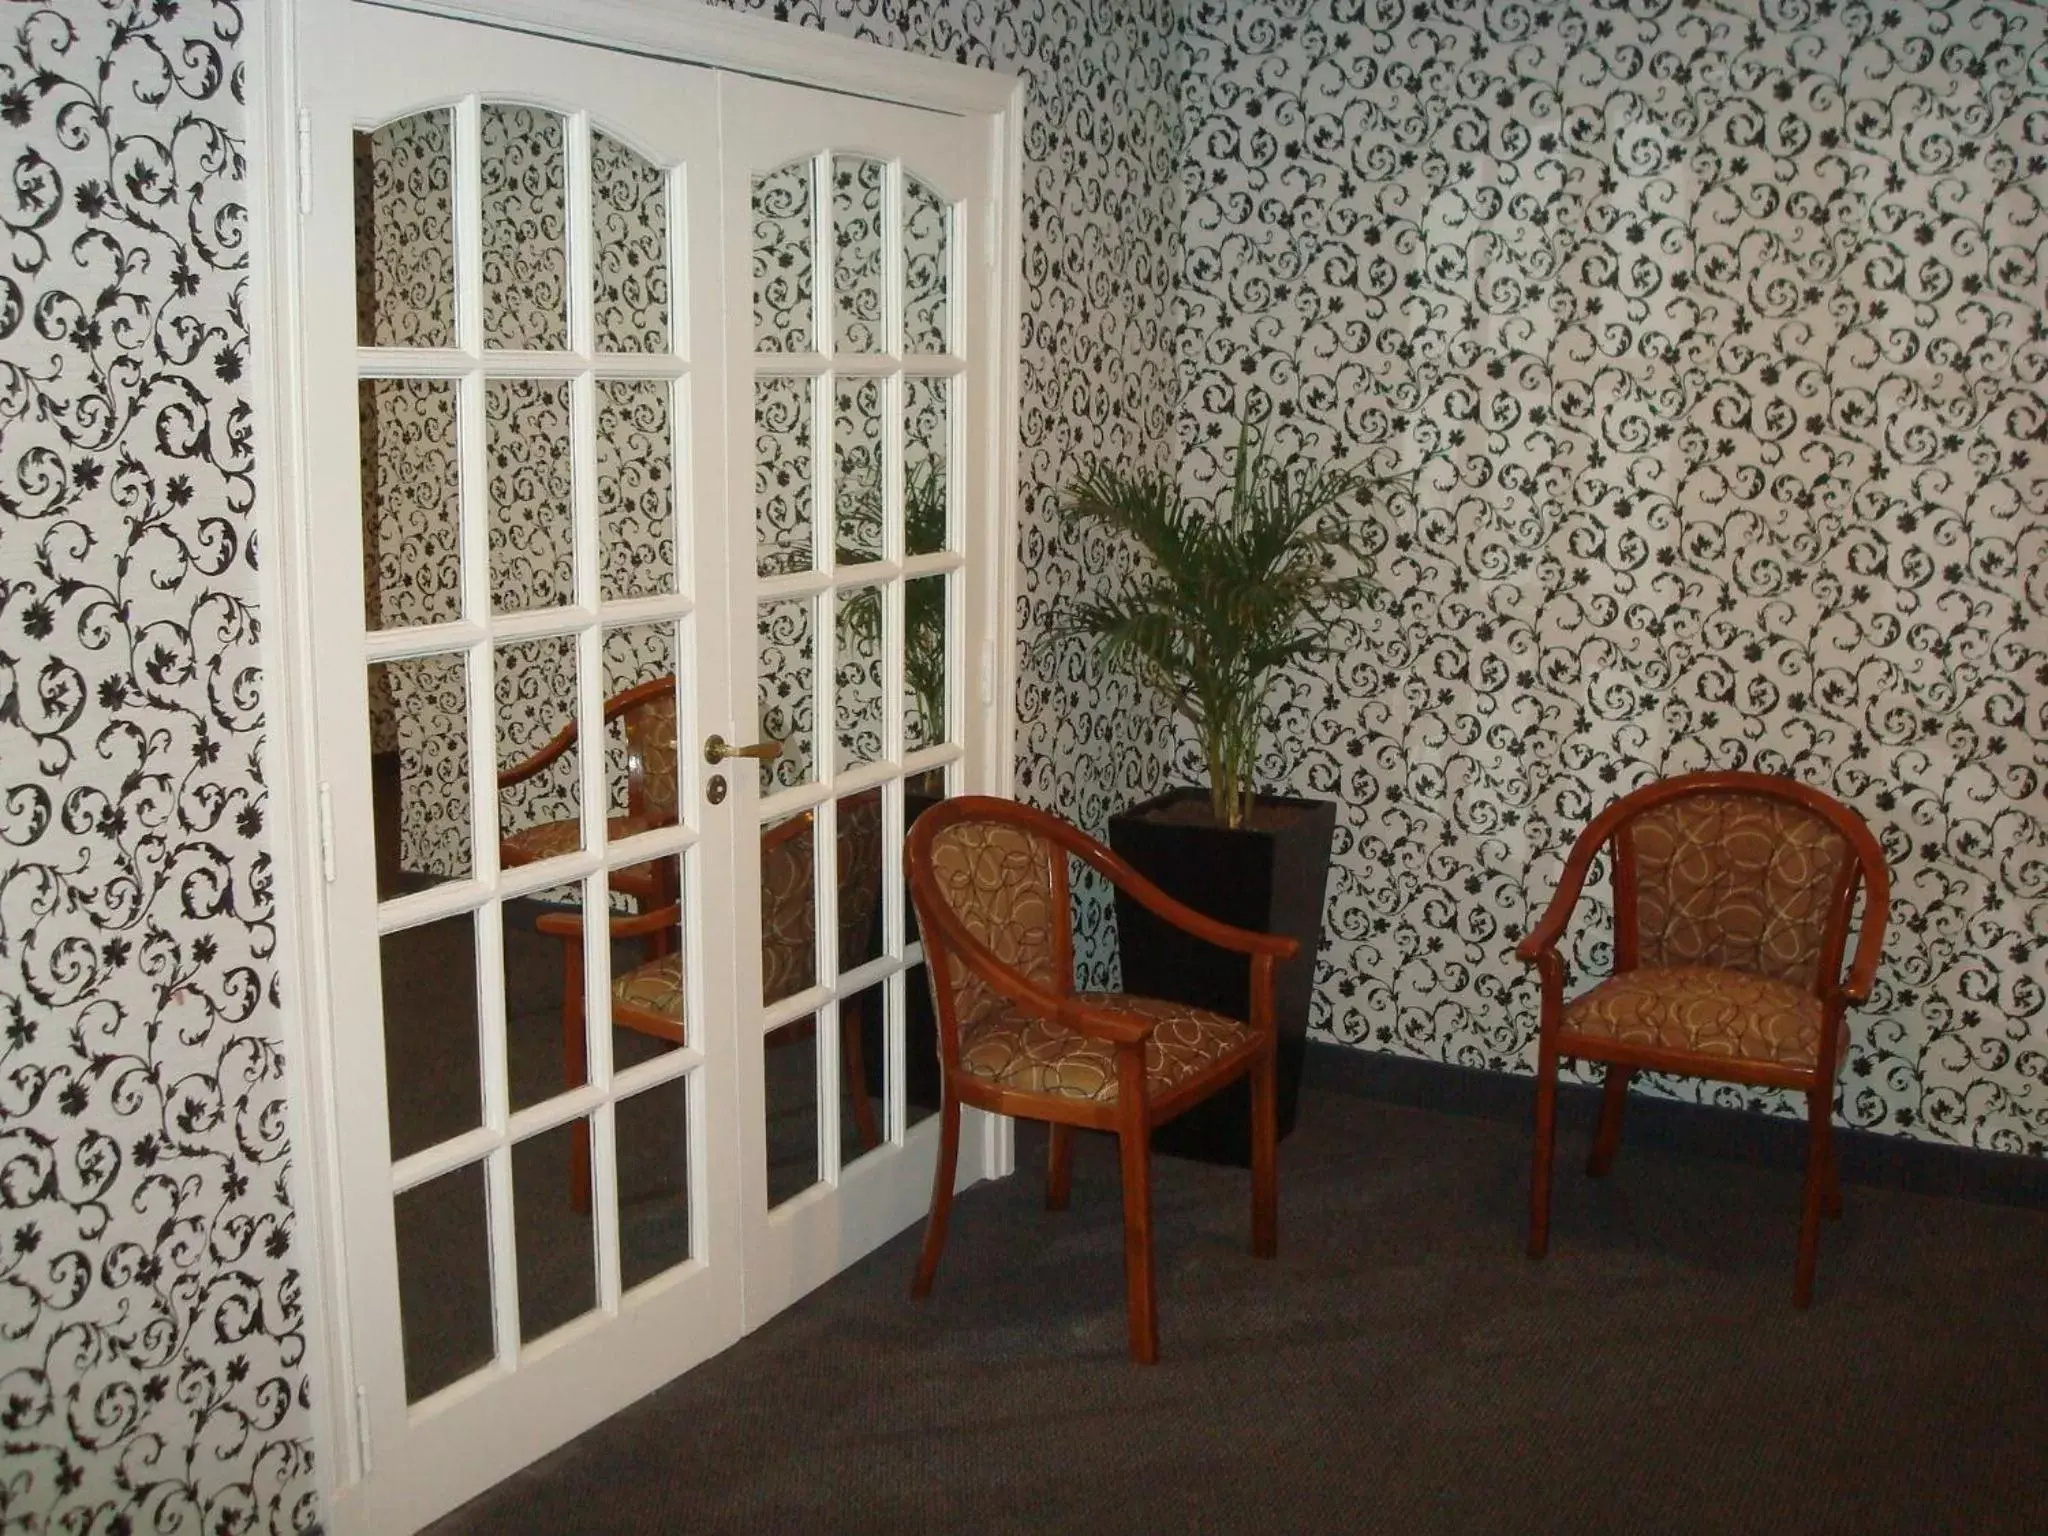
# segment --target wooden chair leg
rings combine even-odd
[[[871,1149],[879,1145],[882,1138],[872,1102],[867,1092],[863,1036],[863,1010],[858,998],[841,1004],[841,1065],[863,1149]]]
[[[1275,1053],[1269,1049],[1260,1058],[1250,1077],[1251,1113],[1252,1209],[1252,1252],[1255,1257],[1272,1258],[1277,1254],[1277,1108],[1276,1099],[1277,1065]]]
[[[1071,1183],[1073,1128],[1063,1123],[1051,1122],[1049,1128],[1046,1193],[1046,1209],[1056,1211],[1068,1209]]]
[[[1814,1090],[1809,1096],[1809,1143],[1800,1232],[1795,1271],[1794,1306],[1803,1310],[1810,1305],[1817,1259],[1819,1228],[1829,1189],[1829,1167],[1832,1157],[1832,1084]]]
[[[1624,1114],[1628,1086],[1634,1074],[1633,1069],[1611,1062],[1605,1070],[1597,1130],[1587,1165],[1587,1174],[1591,1177],[1603,1177],[1610,1171],[1618,1147]]]
[[[1555,1047],[1547,1041],[1540,1044],[1537,1071],[1535,1130],[1530,1198],[1529,1257],[1540,1258],[1547,1252],[1552,1164],[1555,1135],[1558,1059]]]
[[[1140,1123],[1136,1128],[1127,1124],[1119,1133],[1123,1199],[1129,1347],[1133,1361],[1143,1364],[1156,1363],[1158,1352],[1155,1276],[1153,1262],[1149,1176],[1149,1128]]]
[[[929,1295],[945,1240],[954,1184],[960,1129],[961,1106],[949,1082],[942,1087],[940,1139],[931,1206],[925,1234],[913,1280],[912,1297],[921,1299]]]
[[[1839,1219],[1843,1213],[1844,1205],[1839,1172],[1839,1165],[1831,1128],[1827,1141],[1827,1186],[1824,1192],[1823,1212],[1831,1219]]]

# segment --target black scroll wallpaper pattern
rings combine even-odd
[[[5,123],[7,261],[0,279],[0,1032],[0,1528],[30,1532],[302,1531],[315,1526],[300,1274],[295,1265],[273,932],[273,880],[258,752],[264,721],[252,526],[241,7],[226,0],[180,8],[124,3],[8,6],[0,49],[0,121]]]
[[[2010,1150],[2048,1151],[2048,106],[2048,11],[2034,4],[1651,0],[1547,6],[1510,0],[1294,0],[1244,7],[1202,2],[1188,10],[1181,426],[1192,484],[1214,486],[1236,412],[1267,409],[1279,444],[1417,477],[1382,522],[1386,603],[1343,636],[1343,658],[1288,690],[1266,777],[1343,804],[1318,1022],[1340,1041],[1477,1066],[1527,1070],[1536,995],[1509,948],[1549,895],[1569,839],[1613,795],[1649,777],[1711,765],[1788,772],[1844,798],[1878,831],[1895,874],[1894,923],[1874,1002],[1857,1014],[1839,1113],[1851,1125]],[[1606,909],[1596,898],[1580,931],[1599,935]]]

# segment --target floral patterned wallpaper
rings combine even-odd
[[[307,1531],[316,1526],[300,1277],[295,1265],[265,789],[258,756],[265,722],[251,513],[255,465],[249,406],[242,9],[230,0],[189,7],[118,3],[10,6],[0,56],[8,261],[0,279],[0,1060],[0,1527],[28,1532]]]
[[[2018,3],[1632,0],[1625,6],[1486,0],[1295,0],[1252,6],[1197,0],[1184,33],[1187,208],[1179,419],[1192,485],[1214,487],[1238,411],[1268,411],[1279,445],[1415,477],[1415,493],[1381,518],[1386,603],[1343,635],[1341,659],[1289,688],[1265,777],[1343,805],[1317,1017],[1338,1041],[1476,1066],[1525,1070],[1533,1052],[1535,989],[1509,950],[1552,891],[1564,848],[1601,804],[1646,778],[1707,766],[1790,772],[1850,802],[1879,833],[1894,871],[1893,925],[1876,998],[1857,1014],[1839,1114],[1854,1126],[2010,1150],[2048,1151],[2048,134],[2048,8]],[[1593,965],[1605,912],[1596,898],[1580,927]],[[1667,1084],[1664,1090],[1748,1102],[1743,1090]]]

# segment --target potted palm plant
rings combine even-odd
[[[1055,630],[1088,641],[1107,666],[1132,672],[1157,690],[1191,726],[1209,774],[1206,788],[1177,788],[1111,817],[1110,842],[1120,855],[1170,893],[1219,921],[1297,938],[1300,954],[1276,973],[1279,1130],[1286,1136],[1295,1120],[1336,810],[1333,802],[1257,792],[1255,773],[1272,684],[1286,671],[1330,653],[1331,634],[1377,595],[1361,529],[1387,482],[1269,455],[1259,434],[1248,425],[1240,430],[1229,486],[1216,507],[1188,498],[1172,476],[1097,463],[1070,487],[1069,524],[1102,528],[1134,544],[1137,558],[1113,589],[1073,604]],[[1116,914],[1126,989],[1246,1017],[1249,979],[1242,958],[1202,945],[1121,897]],[[1169,1124],[1156,1138],[1161,1151],[1219,1161],[1249,1161],[1249,1093],[1243,1085]]]

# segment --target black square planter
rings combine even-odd
[[[1294,937],[1301,946],[1296,958],[1275,968],[1275,1005],[1278,1048],[1278,1135],[1289,1135],[1296,1119],[1309,1012],[1336,816],[1335,802],[1261,795],[1257,805],[1296,813],[1282,824],[1232,829],[1196,822],[1160,819],[1152,813],[1191,799],[1207,802],[1206,790],[1176,789],[1118,814],[1110,820],[1110,844],[1119,855],[1170,894],[1207,916],[1239,927]],[[1125,991],[1196,1005],[1240,1019],[1249,1018],[1249,960],[1184,934],[1119,893],[1115,903]],[[1204,1161],[1250,1165],[1250,1086],[1242,1080],[1155,1131],[1155,1151]]]

